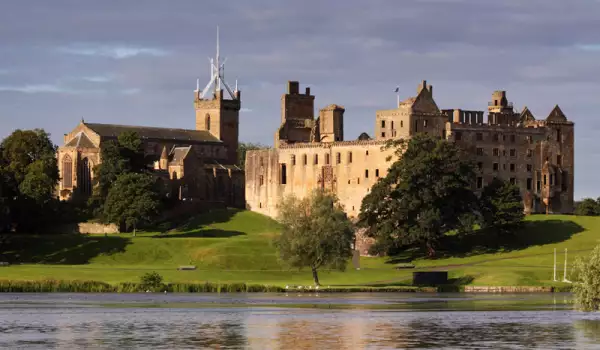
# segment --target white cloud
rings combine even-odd
[[[105,45],[101,46],[91,45],[83,45],[79,44],[77,45],[62,47],[58,48],[59,52],[67,54],[87,56],[93,56],[106,57],[116,59],[125,59],[137,56],[148,56],[161,57],[170,54],[165,50],[156,48],[115,45]]]
[[[584,51],[595,51],[600,52],[600,44],[578,44],[580,45],[576,45],[576,47]]]
[[[16,92],[29,94],[38,93],[66,93],[69,91],[57,85],[45,84],[33,84],[35,85],[11,86],[0,86],[0,92]]]
[[[126,89],[122,89],[120,92],[125,95],[132,95],[140,93],[142,91],[138,88],[130,88]]]
[[[248,108],[241,108],[240,111],[241,112],[249,113],[252,112],[252,109]]]
[[[93,83],[105,83],[114,80],[114,77],[110,76],[89,76],[81,78],[82,80]]]

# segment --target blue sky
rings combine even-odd
[[[227,56],[226,77],[230,84],[239,79],[243,105],[240,136],[242,140],[271,144],[280,119],[280,98],[287,80],[296,80],[309,85],[316,96],[316,109],[335,102],[346,107],[345,124],[347,138],[355,138],[363,131],[373,134],[375,110],[393,108],[396,98],[393,90],[398,84],[402,98],[414,95],[418,81],[425,79],[434,86],[434,97],[441,108],[485,109],[493,90],[504,89],[518,109],[528,106],[537,118],[545,118],[556,103],[576,125],[576,198],[600,195],[594,172],[600,171],[600,149],[594,137],[600,130],[600,21],[600,2],[595,0],[495,0],[355,0],[335,1],[317,0],[291,1],[242,0],[214,1],[180,0],[93,1],[81,0],[7,0],[0,3],[0,137],[4,137],[17,128],[43,128],[50,132],[55,143],[62,144],[62,136],[81,121],[187,128],[194,128],[193,91],[198,77],[203,87],[209,80],[208,56],[214,55],[216,25],[220,25],[222,53]]]

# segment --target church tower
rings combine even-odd
[[[227,158],[229,163],[234,164],[238,163],[237,152],[239,136],[239,112],[241,107],[240,100],[240,92],[237,87],[237,80],[233,91],[224,80],[225,63],[221,61],[219,47],[219,30],[217,26],[217,49],[216,58],[211,60],[211,79],[204,89],[200,92],[199,81],[197,81],[197,87],[194,93],[194,106],[196,114],[196,130],[204,130],[209,132],[224,143],[227,148]]]

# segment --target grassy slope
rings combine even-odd
[[[198,217],[163,235],[159,233],[144,233],[132,238],[130,234],[111,236],[20,236],[4,249],[4,255],[0,260],[23,263],[23,265],[0,268],[0,279],[87,279],[111,282],[135,281],[145,272],[152,270],[158,271],[170,282],[210,281],[259,283],[284,285],[289,283],[304,284],[311,282],[310,272],[283,269],[278,262],[272,239],[278,232],[278,226],[274,221],[253,212],[228,210],[215,212]],[[528,219],[528,227],[517,237],[518,244],[493,248],[481,248],[481,242],[463,252],[440,252],[441,258],[434,260],[419,258],[413,260],[418,267],[448,269],[453,277],[466,277],[472,284],[487,285],[539,285],[552,284],[553,247],[561,252],[567,247],[570,251],[570,262],[579,250],[588,250],[600,242],[600,218],[561,216],[533,216]],[[361,258],[361,270],[349,269],[345,272],[321,272],[321,282],[329,285],[404,284],[410,281],[411,271],[394,270],[385,258]],[[179,265],[198,265],[197,271],[176,271]],[[563,262],[563,255],[559,254],[559,265]],[[558,275],[562,278],[562,268]]]

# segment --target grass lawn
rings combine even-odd
[[[161,232],[140,233],[135,237],[129,234],[85,236],[81,235],[14,235],[9,242],[0,248],[0,260],[18,264],[0,268],[0,279],[23,280],[57,279],[66,280],[95,280],[113,283],[139,280],[139,276],[146,272],[157,271],[169,282],[240,282],[277,285],[296,284],[310,284],[312,280],[310,271],[287,270],[279,264],[272,240],[279,230],[277,223],[257,213],[229,209],[211,212],[189,220],[174,229]],[[480,285],[559,285],[552,281],[553,248],[559,249],[559,279],[562,279],[564,249],[568,247],[570,263],[579,254],[585,254],[600,242],[600,218],[567,216],[528,216],[526,228],[504,243],[488,243],[489,238],[478,234],[459,242],[448,236],[447,249],[439,251],[437,259],[428,259],[414,251],[392,259],[362,257],[360,271],[349,266],[346,272],[320,271],[321,284],[334,286],[347,285],[401,285],[410,283],[413,270],[395,270],[392,263],[411,261],[419,268],[449,270],[451,278],[459,279],[464,283]],[[197,265],[196,271],[176,271],[180,265]]]

